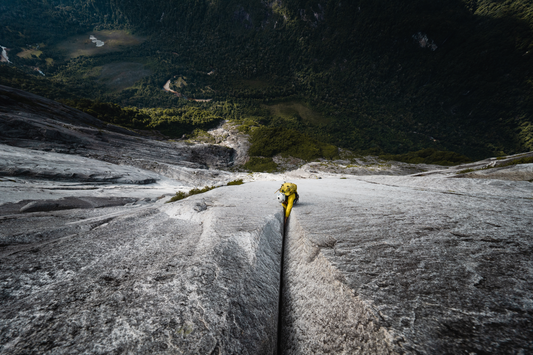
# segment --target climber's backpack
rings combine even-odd
[[[281,187],[278,191],[280,191],[283,195],[288,196],[294,193],[295,195],[295,199],[293,203],[295,204],[297,203],[299,199],[299,195],[297,192],[297,185],[293,183],[290,183],[284,182]]]
[[[297,185],[292,183],[290,183],[284,182],[279,190],[279,191],[287,196],[288,196],[294,193],[297,193]]]

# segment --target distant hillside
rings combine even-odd
[[[149,37],[137,50],[131,50],[121,56],[142,57],[153,73],[133,88],[119,93],[109,93],[97,83],[78,73],[88,68],[119,60],[119,56],[67,59],[52,51],[43,53],[56,61],[53,66],[43,58],[20,59],[20,64],[38,63],[49,65],[52,78],[77,88],[83,86],[87,97],[104,99],[126,105],[157,106],[171,107],[176,103],[159,90],[169,77],[178,74],[187,76],[193,84],[184,89],[189,96],[236,102],[246,108],[243,115],[263,124],[299,130],[323,141],[354,150],[396,154],[426,148],[457,151],[474,159],[533,150],[532,92],[533,6],[530,1],[448,0],[416,0],[304,1],[291,0],[279,1],[175,1],[105,0],[83,1],[65,0],[61,1],[8,1],[0,6],[0,37],[4,46],[21,47],[31,43],[58,41],[73,33],[84,33],[93,29],[124,28]]]

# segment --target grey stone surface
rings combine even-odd
[[[219,173],[214,170],[199,169],[196,175],[192,169],[181,167],[175,167],[177,172],[182,169],[181,176],[182,180],[172,179],[152,171],[126,165],[119,165],[99,160],[74,155],[40,151],[21,148],[0,144],[0,214],[6,214],[2,211],[12,210],[12,205],[23,201],[27,204],[37,200],[49,200],[49,210],[54,209],[100,207],[107,204],[114,205],[114,201],[131,199],[128,203],[145,198],[153,199],[165,195],[171,195],[180,190],[188,190],[197,184],[205,182],[215,184],[220,184],[220,180],[227,178],[228,173]],[[41,209],[45,208],[42,202],[33,202],[41,205]],[[86,198],[94,198],[94,204]],[[83,202],[77,199],[84,198]],[[21,205],[18,210],[25,206]]]
[[[533,184],[525,182],[492,181],[471,179],[392,177],[368,177],[367,181],[331,179],[296,181],[302,202],[293,210],[288,227],[284,270],[283,327],[283,346],[287,354],[330,353],[347,354],[388,353],[454,354],[525,354],[533,352],[533,284],[531,280],[533,265],[531,257],[533,246]]]
[[[80,209],[99,208],[113,206],[121,206],[137,202],[139,201],[134,198],[114,198],[112,197],[106,198],[86,197],[84,198],[68,197],[55,200],[40,200],[28,202],[24,201],[14,204],[8,204],[0,205],[0,215],[5,214],[7,212],[16,213],[15,206],[22,206],[19,211],[23,213],[35,212],[54,211],[72,209]]]
[[[47,237],[26,240],[19,229],[2,227],[0,275],[0,354],[109,354],[113,353],[160,354],[272,354],[275,349],[278,309],[282,211],[272,194],[278,183],[263,183],[221,188],[171,204],[153,203],[123,207],[105,207],[98,209],[29,213],[19,215],[19,219],[0,218],[0,226],[10,222],[31,225]]]
[[[533,164],[522,164],[518,165],[510,166],[508,167],[494,168],[483,170],[476,171],[464,174],[464,177],[470,178],[485,179],[495,179],[517,181],[533,181]]]
[[[495,179],[517,181],[532,181],[533,175],[531,164],[526,164],[512,165],[511,163],[521,159],[533,157],[533,152],[527,152],[518,154],[501,157],[494,157],[466,164],[463,164],[442,169],[437,168],[423,173],[415,174],[415,176],[442,176],[462,178]]]
[[[159,165],[170,165],[176,167],[185,167],[202,170],[227,168],[232,166],[235,152],[231,148],[208,144],[188,145],[181,142],[160,141],[148,136],[141,136],[134,131],[108,124],[80,111],[44,98],[19,90],[0,85],[0,144],[51,152],[73,154],[121,165],[128,165],[148,170],[157,169]]]
[[[24,149],[0,144],[0,156],[3,158],[0,161],[0,176],[11,176],[28,177],[46,180],[74,181],[79,182],[110,182],[122,184],[150,184],[162,179],[162,176],[152,172],[129,166],[122,166],[98,160],[73,155]]]
[[[296,178],[300,174],[310,173],[316,177],[320,176],[325,177],[339,174],[360,176],[369,175],[409,175],[417,173],[424,172],[429,170],[442,169],[442,167],[437,165],[419,164],[413,164],[391,161],[385,161],[373,156],[366,156],[368,157],[354,158],[350,160],[324,160],[320,162],[312,162],[304,164],[292,173]]]
[[[533,295],[532,276],[533,184],[527,181],[532,165],[509,167],[500,166],[533,153],[488,160],[405,177],[366,174],[406,174],[432,167],[398,163],[388,166],[376,160],[344,161],[311,163],[284,174],[242,174],[221,170],[246,160],[247,141],[230,126],[213,131],[216,141],[229,147],[162,141],[104,123],[81,112],[31,94],[0,86],[0,354],[274,354],[277,340],[280,281],[282,214],[274,192],[284,180],[297,179],[300,200],[288,222],[284,267],[281,354],[527,354],[533,352]],[[174,192],[207,185],[221,185],[239,178],[256,183],[224,187],[171,204],[164,204]],[[456,179],[464,169],[487,169],[478,171],[482,179]]]
[[[230,148],[234,149],[235,153],[235,157],[234,158],[235,164],[240,165],[245,164],[249,159],[248,152],[250,145],[249,140],[249,136],[240,132],[239,131],[235,124],[223,121],[220,126],[215,129],[207,131],[214,139],[216,143]]]

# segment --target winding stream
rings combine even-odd
[[[89,37],[92,42],[96,44],[96,47],[100,47],[104,46],[105,42],[97,39],[94,35],[90,35],[90,37]]]

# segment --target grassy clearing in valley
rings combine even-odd
[[[120,91],[134,85],[134,83],[143,78],[152,74],[152,71],[146,69],[144,65],[140,63],[130,62],[116,62],[106,64],[101,67],[98,79],[99,82],[106,85],[110,89],[114,91]]]
[[[32,54],[33,55],[38,58],[39,58],[42,53],[42,51],[41,50],[33,49],[25,49],[21,52],[17,53],[17,55],[18,57],[28,59],[32,58]]]
[[[180,76],[172,82],[171,83],[171,88],[175,90],[179,90],[180,88],[185,87],[188,85],[184,77]]]
[[[134,35],[122,30],[104,30],[102,31],[95,31],[82,35],[78,35],[71,37],[64,41],[59,43],[56,47],[57,50],[62,52],[66,56],[70,58],[75,58],[81,56],[91,56],[120,51],[125,47],[138,45],[144,42],[147,38]],[[99,40],[104,41],[104,46],[98,48],[88,36],[93,35]]]
[[[272,116],[290,120],[295,117],[300,117],[304,120],[308,121],[314,124],[326,124],[329,122],[329,118],[324,117],[315,111],[314,111],[302,103],[295,101],[279,103],[278,104],[266,106],[266,107],[270,112]]]

